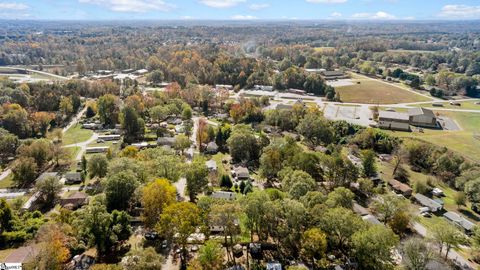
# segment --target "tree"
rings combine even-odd
[[[54,206],[54,204],[58,198],[58,194],[62,189],[63,185],[62,185],[57,177],[46,177],[36,182],[35,186],[35,190],[38,194],[38,202],[45,207],[49,208]]]
[[[92,156],[88,162],[88,170],[91,178],[93,178],[97,176],[101,178],[105,177],[107,173],[108,167],[108,161],[106,157],[103,155],[97,154]]]
[[[230,190],[232,188],[233,184],[229,175],[222,175],[220,181],[220,187],[226,190]]]
[[[184,150],[190,148],[191,144],[191,141],[189,137],[185,135],[180,134],[175,137],[174,149],[178,151],[181,151],[183,155]]]
[[[61,160],[68,162],[71,158],[71,154],[70,151],[62,146],[61,144],[57,143],[52,145],[52,155],[57,167],[59,166]]]
[[[13,225],[12,222],[14,218],[14,214],[10,206],[4,198],[0,198],[0,235],[4,233],[3,232],[11,230]]]
[[[109,175],[106,180],[105,186],[106,204],[109,211],[116,209],[117,210],[126,210],[130,205],[130,200],[139,184],[134,173],[128,170]]]
[[[56,116],[52,113],[40,111],[41,112],[35,112],[31,114],[32,124],[32,128],[35,133],[39,133],[43,137],[45,136],[51,124],[52,120],[54,120]]]
[[[335,247],[344,250],[345,248],[350,246],[351,238],[353,234],[363,228],[365,225],[364,221],[357,215],[350,210],[345,208],[337,207],[339,208],[333,208],[326,210],[323,216],[319,217],[319,225],[322,230],[329,236],[328,240],[334,248]]]
[[[233,160],[236,162],[249,161],[253,161],[259,159],[260,148],[256,138],[252,131],[247,126],[237,125],[234,129],[227,141],[228,147]]]
[[[87,171],[87,169],[88,163],[85,155],[82,155],[81,163],[81,167],[82,173],[86,175]]]
[[[21,138],[25,138],[29,136],[31,131],[30,129],[28,115],[27,111],[18,104],[8,104],[3,106],[2,121],[2,127],[11,133]]]
[[[74,110],[71,98],[69,97],[62,97],[60,100],[59,106],[59,110],[64,116],[68,116],[72,114]]]
[[[375,175],[377,171],[375,163],[375,157],[376,157],[375,153],[371,150],[364,150],[362,156],[362,160],[363,174],[368,177],[374,176]]]
[[[302,119],[297,127],[298,132],[303,135],[312,148],[322,143],[327,145],[333,142],[333,132],[327,120],[321,116],[313,113],[308,114]]]
[[[68,242],[68,237],[63,233],[63,229],[60,225],[52,223],[47,223],[40,228],[37,234],[38,250],[38,254],[34,260],[35,265],[37,269],[44,270],[61,270],[70,257],[70,251],[67,246]]]
[[[30,145],[25,144],[20,147],[19,150],[20,155],[26,157],[30,157],[34,158],[38,168],[42,169],[44,165],[51,160],[52,156],[52,148],[53,144],[49,140],[43,139],[33,141]]]
[[[124,258],[121,263],[124,269],[135,270],[161,270],[164,260],[163,256],[157,253],[153,247],[149,247],[142,249],[130,250]]]
[[[208,170],[205,164],[205,161],[201,158],[195,158],[191,164],[188,167],[186,171],[187,188],[191,203],[195,201],[198,193],[202,192],[208,184]]]
[[[325,257],[325,253],[327,248],[327,236],[320,229],[316,228],[312,228],[304,232],[302,236],[302,247],[301,254],[309,261],[311,265],[316,266],[316,261],[321,259]]]
[[[232,248],[235,242],[235,236],[240,232],[238,228],[238,220],[240,213],[240,208],[237,203],[228,202],[223,204],[212,204],[209,217],[209,221],[216,226],[219,226],[223,228],[224,244],[226,248],[228,260],[231,262],[235,263],[235,261]]]
[[[0,162],[4,162],[6,158],[11,157],[15,155],[16,151],[20,144],[19,140],[17,136],[2,128],[0,128]]]
[[[79,59],[81,60],[78,60],[76,66],[76,70],[78,73],[78,74],[82,76],[86,74],[87,70],[87,67],[85,61],[83,59]]]
[[[398,244],[399,240],[398,236],[395,235],[391,229],[378,225],[374,225],[365,230],[361,230],[355,233],[352,237],[352,242],[355,255],[363,269],[377,269],[381,270],[386,269],[393,269],[393,259],[391,253],[392,249]]]
[[[100,97],[97,102],[98,112],[101,121],[105,124],[110,126],[116,124],[118,121],[118,108],[119,100],[117,96],[111,94],[107,94],[105,95]]]
[[[408,206],[406,202],[402,199],[392,194],[387,194],[380,197],[374,201],[373,206],[374,211],[385,224],[391,221],[394,217],[396,213],[406,211]]]
[[[122,111],[121,116],[121,120],[122,126],[125,131],[126,139],[129,143],[143,136],[145,132],[145,125],[144,121],[138,114],[134,108],[126,106]]]
[[[200,225],[201,221],[200,217],[201,213],[199,208],[195,204],[188,202],[177,202],[179,203],[174,203],[165,208],[163,212],[160,216],[160,219],[156,226],[156,230],[165,237],[173,240],[177,243],[182,246],[182,256],[181,256],[183,268],[185,268],[186,258],[186,251],[187,240],[190,235],[195,232],[196,228]]]
[[[308,192],[316,189],[316,183],[314,179],[310,175],[303,171],[297,170],[288,170],[280,172],[281,177],[282,181],[282,187],[285,192],[289,193],[290,196],[295,199],[298,199],[303,196]]]
[[[466,198],[465,193],[461,192],[456,192],[454,198],[455,203],[457,206],[457,208],[460,208],[462,206],[466,206]]]
[[[210,270],[219,270],[223,269],[223,253],[220,245],[215,242],[216,241],[210,240],[209,240],[199,250],[198,260],[202,268],[205,270],[209,269]]]
[[[162,83],[164,79],[164,75],[162,71],[160,70],[154,70],[154,71],[150,73],[147,77],[147,80],[152,83],[154,84],[158,84]]]
[[[401,247],[401,252],[403,255],[403,263],[408,270],[427,270],[427,265],[431,260],[435,258],[434,253],[428,242],[423,239],[413,237],[405,241]]]
[[[13,181],[19,186],[24,186],[34,181],[36,176],[38,167],[37,166],[34,159],[30,157],[19,157],[13,164],[12,169],[13,177]]]
[[[465,194],[469,201],[473,203],[479,203],[480,201],[480,178],[477,178],[477,179],[470,181],[465,184],[465,189],[464,187]]]
[[[176,196],[176,190],[174,186],[166,179],[158,179],[146,185],[142,190],[142,205],[144,209],[143,214],[143,218],[145,223],[147,227],[153,228],[158,222],[160,216],[165,208],[175,202]]]
[[[445,259],[447,259],[449,251],[453,248],[457,248],[461,245],[466,243],[468,241],[465,237],[455,226],[443,221],[435,224],[431,229],[431,236],[438,246],[439,250],[439,254],[441,255],[445,247]]]
[[[350,190],[344,187],[338,187],[331,192],[327,195],[327,199],[325,202],[325,204],[332,208],[337,207],[341,207],[351,209],[353,206],[353,200],[355,196]]]
[[[112,251],[112,247],[120,244],[130,237],[131,231],[129,216],[126,212],[114,210],[112,213],[108,213],[106,206],[96,200],[91,203],[83,207],[79,210],[75,212],[76,216],[73,222],[74,226],[78,231],[78,236],[89,244],[95,246],[100,257],[107,254]]]

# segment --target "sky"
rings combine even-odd
[[[480,0],[0,0],[0,19],[59,20],[465,20],[480,19]]]

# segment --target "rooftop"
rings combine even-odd
[[[408,111],[409,116],[421,115],[432,116],[430,117],[435,117],[434,113],[431,110],[424,108],[419,107],[421,108],[416,107],[418,108],[410,108]]]
[[[400,120],[407,121],[409,121],[409,115],[405,113],[394,112],[388,111],[380,111],[379,114],[379,118],[381,119],[383,118]]]

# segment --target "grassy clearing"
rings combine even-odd
[[[13,180],[13,175],[11,172],[7,177],[0,181],[0,188],[10,188],[15,186],[15,184]]]
[[[362,79],[360,80],[354,80],[354,85],[338,87],[335,89],[340,95],[342,101],[345,102],[370,104],[390,104],[403,103],[416,102],[429,101],[430,99],[399,87],[386,83],[371,79]]]
[[[424,133],[412,132],[399,132],[387,131],[399,137],[412,138],[423,140],[439,146],[446,147],[473,161],[480,162],[480,115],[477,113],[453,112],[447,111],[438,111],[439,115],[448,117],[456,121],[463,130],[459,131],[448,131],[424,129]]]
[[[474,101],[466,101],[458,102],[462,105],[461,106],[457,106],[451,105],[447,102],[442,102],[443,106],[442,108],[450,109],[469,110],[480,110],[480,104],[475,104],[476,102],[480,102],[480,100],[476,100]],[[412,105],[415,107],[433,107],[432,104],[415,104],[417,105]]]
[[[80,124],[76,124],[76,125],[67,130],[63,138],[63,144],[66,145],[72,144],[79,143],[86,141],[93,135],[93,131],[85,129],[82,129]]]
[[[212,156],[212,158],[216,163],[217,165],[218,176],[225,175],[230,175],[230,172],[228,167],[229,165],[222,162],[224,158],[228,156],[227,154],[219,153],[216,154]]]

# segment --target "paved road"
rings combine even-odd
[[[0,175],[0,181],[1,181],[10,175],[11,171],[11,170],[9,167],[7,170],[3,171]]]
[[[98,139],[98,135],[99,134],[95,133],[86,141],[74,144],[64,146],[64,148],[76,147],[80,147],[81,148],[77,155],[75,159],[76,161],[80,161],[82,158],[82,157],[86,151],[88,145],[94,142]]]
[[[54,74],[42,71],[35,70],[29,69],[23,68],[25,67],[14,66],[10,66],[8,67],[0,67],[0,69],[8,69],[21,70],[25,70],[32,73],[36,73],[52,77],[57,79],[64,80],[68,80],[68,78],[66,77]]]

